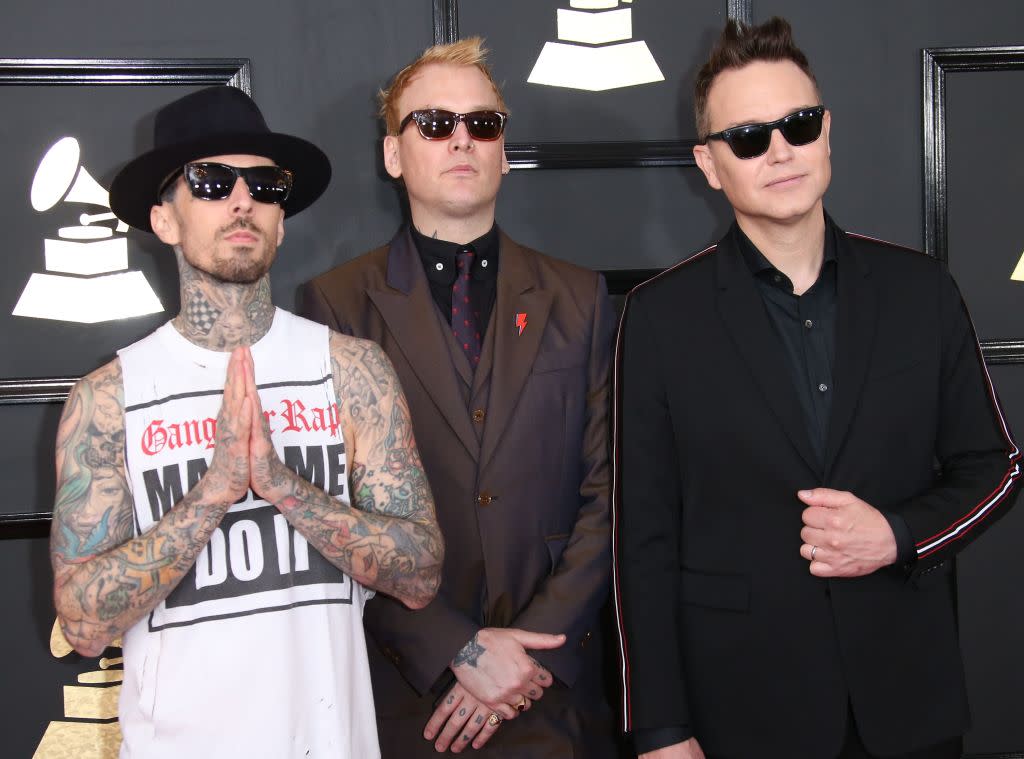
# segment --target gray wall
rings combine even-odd
[[[401,218],[398,194],[381,176],[374,98],[376,88],[434,38],[432,1],[380,0],[366,3],[295,0],[150,3],[7,0],[0,32],[0,55],[10,58],[250,58],[255,96],[273,128],[307,137],[325,148],[334,165],[334,181],[322,200],[287,225],[287,236],[273,274],[275,299],[292,307],[299,283],[387,239]],[[833,185],[826,200],[833,217],[848,229],[919,248],[924,244],[921,48],[1024,44],[1024,17],[1016,0],[825,3],[806,0],[752,0],[754,21],[778,14],[790,19],[818,74],[826,104],[832,109]],[[462,0],[458,31],[489,37],[495,69],[506,83],[513,115],[508,140],[684,140],[692,138],[689,88],[694,70],[726,13],[726,0],[684,4],[667,0],[638,0],[633,5],[637,29],[665,70],[667,82],[599,97],[525,86],[523,66],[554,33],[555,0]],[[664,267],[711,242],[729,224],[727,209],[691,167],[516,170],[507,178],[499,204],[499,221],[513,237],[594,269]],[[970,754],[1024,752],[1024,723],[1016,713],[1024,666],[1017,647],[1024,636],[1024,616],[1013,590],[1024,577],[1013,550],[1024,534],[1024,515],[1018,510],[969,549],[960,560],[961,625],[976,726],[967,740]],[[53,615],[44,528],[0,526],[0,649],[7,653],[0,708],[5,757],[31,757],[49,722],[64,716],[61,688],[96,666],[73,655],[57,660],[47,650]],[[58,404],[0,405],[7,433],[0,445],[0,464],[9,497],[0,514],[49,510],[53,494],[51,454]],[[974,184],[970,168],[976,160],[1021,176],[1022,168],[990,141],[971,142],[970,119],[997,119],[1021,96],[1021,73],[996,81],[979,71],[950,91],[950,151],[961,150],[951,184],[983,206],[987,183]],[[126,136],[89,149],[85,164],[104,185],[123,161],[150,142],[144,130],[157,101],[140,89],[136,102],[129,91],[117,116]],[[81,358],[49,372],[45,370],[65,355],[51,356],[50,342],[25,338],[7,321],[0,378],[85,373]],[[949,248],[953,272],[970,281],[968,300],[984,300],[986,276],[1005,281],[1010,271],[981,236],[973,249]],[[28,257],[27,270],[41,270],[40,235],[33,230],[22,243],[17,235],[37,223],[30,210],[0,205],[11,260]],[[1010,363],[991,370],[1013,426],[1024,431],[1023,367]],[[173,293],[167,250],[133,232],[131,254]],[[66,86],[17,90],[0,83],[0,114],[16,103],[38,99],[41,114],[68,95]],[[1015,314],[1002,307],[978,323],[982,339],[1019,339]],[[956,92],[989,87],[991,112],[957,111]],[[978,214],[950,210],[962,241]],[[1012,240],[1016,217],[1008,211],[990,219]],[[35,163],[40,155],[17,156],[7,138],[0,142],[0,156]],[[68,120],[100,118],[79,105]],[[110,357],[97,340],[93,364]],[[942,697],[918,692],[907,682],[907,698]],[[3,302],[0,320],[8,319],[13,304]]]

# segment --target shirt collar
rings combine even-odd
[[[431,282],[448,285],[453,284],[457,275],[456,256],[460,251],[470,248],[476,253],[471,270],[471,277],[476,280],[496,279],[498,269],[499,229],[494,223],[488,232],[467,244],[459,244],[423,235],[415,227],[411,227],[411,235],[423,265],[426,276]]]
[[[758,278],[771,283],[792,294],[793,286],[791,280],[771,263],[745,234],[736,223],[734,226],[737,237],[739,250],[751,274]],[[831,224],[827,224],[824,237],[824,253],[819,281],[822,273],[830,271],[836,262],[836,249],[835,230]]]

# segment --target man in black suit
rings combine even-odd
[[[927,256],[842,231],[823,210],[822,198],[830,181],[829,117],[807,62],[782,19],[749,28],[730,21],[697,79],[695,104],[700,141],[693,153],[710,186],[724,192],[735,212],[735,223],[720,242],[635,289],[628,299],[617,354],[615,521],[616,597],[623,658],[624,718],[642,757],[823,759],[865,757],[958,758],[969,717],[956,631],[952,558],[1008,509],[1020,477],[1020,451],[1009,434],[959,292],[943,266]]]

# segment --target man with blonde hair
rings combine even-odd
[[[384,166],[408,194],[411,219],[388,244],[314,279],[306,288],[305,313],[340,331],[379,342],[391,359],[405,389],[448,550],[438,598],[415,615],[382,597],[367,606],[365,624],[372,638],[370,658],[383,756],[404,759],[472,748],[490,757],[613,757],[614,725],[603,694],[597,614],[607,594],[610,569],[607,411],[612,312],[601,276],[514,243],[493,221],[501,176],[509,171],[502,139],[508,116],[477,37],[429,49],[381,92]]]

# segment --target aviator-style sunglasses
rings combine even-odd
[[[220,200],[230,197],[238,177],[244,178],[251,199],[262,203],[283,204],[288,197],[293,185],[293,173],[289,170],[275,166],[259,166],[243,168],[220,163],[202,162],[192,162],[184,165],[183,170],[176,171],[161,184],[158,194],[158,199],[182,171],[185,181],[194,197],[203,200]]]
[[[400,123],[398,133],[402,132],[410,122],[415,122],[421,136],[429,140],[441,140],[450,138],[454,133],[459,122],[465,123],[469,135],[475,140],[488,141],[496,140],[502,135],[508,117],[507,113],[494,110],[479,110],[463,114],[441,109],[413,110]]]
[[[736,126],[707,136],[705,140],[720,139],[727,143],[736,157],[742,159],[755,158],[766,153],[770,145],[772,131],[777,128],[791,146],[802,146],[816,141],[821,133],[825,107],[820,105],[797,111],[775,121]]]

